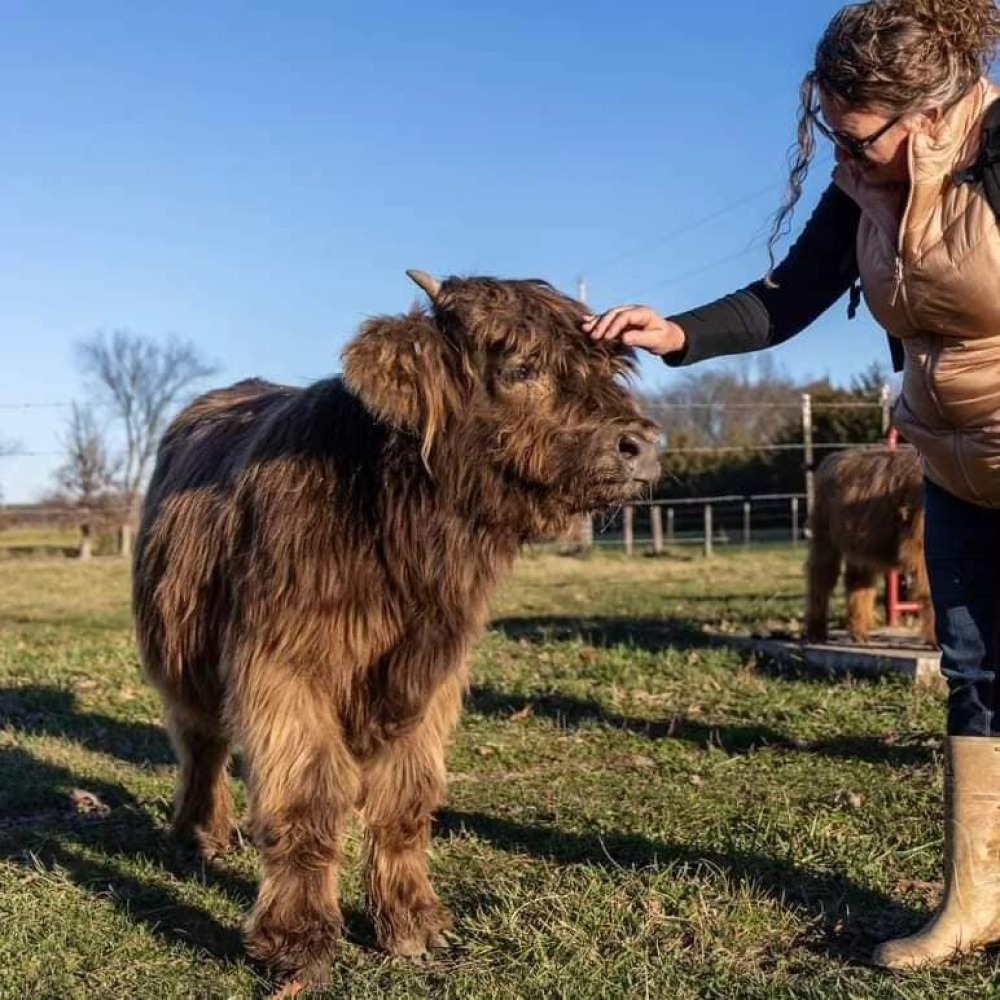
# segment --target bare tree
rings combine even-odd
[[[99,425],[92,407],[74,403],[64,438],[65,460],[54,474],[60,494],[66,502],[77,506],[92,507],[105,505],[119,495],[120,487],[119,475],[123,464],[122,458],[112,456],[104,433]]]
[[[12,439],[0,437],[0,458],[15,455],[20,451],[22,446],[20,442]],[[2,502],[3,496],[2,484],[0,484],[0,502]]]
[[[802,388],[792,379],[777,369],[770,357],[757,358],[755,365],[743,358],[733,363],[683,375],[678,384],[648,399],[647,410],[660,424],[668,440],[698,447],[747,446],[768,441],[791,421],[797,421]]]
[[[92,382],[100,402],[106,406],[121,425],[124,439],[120,484],[134,522],[138,512],[139,499],[159,441],[175,408],[182,400],[192,383],[215,372],[217,367],[204,358],[193,343],[172,337],[163,342],[121,329],[108,334],[100,332],[77,344],[79,367]]]

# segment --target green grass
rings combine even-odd
[[[458,943],[444,956],[416,962],[387,958],[375,950],[365,917],[352,840],[343,896],[350,934],[339,954],[331,997],[578,998],[978,997],[994,995],[995,957],[975,957],[943,970],[891,978],[863,964],[878,939],[920,925],[939,894],[942,698],[901,681],[829,681],[770,668],[704,642],[703,626],[792,628],[802,608],[801,551],[723,554],[708,562],[691,553],[658,559],[601,554],[582,559],[530,552],[496,603],[493,627],[475,654],[475,684],[450,757],[451,796],[437,823],[432,863],[438,890],[457,915]],[[274,987],[242,957],[239,926],[256,890],[256,858],[248,847],[208,869],[170,841],[166,827],[175,769],[153,696],[138,674],[127,612],[127,570],[120,561],[18,561],[0,563],[0,998],[246,998],[268,996]]]
[[[80,531],[70,528],[18,528],[0,529],[0,548],[15,547],[71,547],[79,545]]]

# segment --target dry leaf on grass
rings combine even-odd
[[[106,816],[111,812],[111,808],[94,793],[81,789],[74,789],[70,795],[70,802],[74,811],[80,815],[96,816],[101,817]]]
[[[834,798],[834,804],[839,807],[855,810],[860,809],[864,802],[864,798],[860,793],[847,790],[839,790]]]
[[[901,894],[913,892],[924,893],[939,893],[943,891],[944,885],[942,881],[929,881],[914,879],[906,879],[899,881],[896,885],[896,891]]]
[[[656,768],[657,763],[652,757],[636,754],[627,758],[627,762],[632,768],[641,769],[651,769]]]
[[[303,984],[297,980],[291,980],[270,996],[269,1000],[287,1000],[290,998],[296,997],[302,994],[304,989]]]

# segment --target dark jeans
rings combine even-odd
[[[983,508],[962,500],[926,481],[925,553],[936,622],[936,632],[941,651],[941,669],[948,682],[947,733],[952,736],[1000,736],[1000,683],[995,683],[1000,619],[1000,509]]]

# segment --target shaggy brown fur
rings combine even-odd
[[[847,631],[854,641],[867,642],[874,624],[878,576],[893,568],[911,577],[914,585],[913,599],[922,602],[922,636],[927,642],[934,643],[934,621],[923,551],[924,519],[923,479],[919,455],[912,449],[852,449],[830,455],[817,468],[807,568],[806,639],[817,643],[827,640],[829,601],[844,561],[847,596]]]
[[[659,474],[654,426],[640,415],[620,377],[630,371],[631,355],[613,343],[593,343],[578,328],[585,308],[540,282],[470,278],[445,281],[430,310],[367,321],[344,353],[345,375],[300,390],[252,380],[206,394],[181,413],[165,435],[150,486],[135,557],[134,604],[142,661],[160,693],[181,770],[174,827],[210,857],[228,846],[235,825],[227,772],[231,744],[243,746],[251,809],[251,831],[263,859],[262,885],[247,926],[249,950],[279,973],[312,982],[323,977],[341,928],[338,883],[342,837],[354,809],[367,827],[365,858],[370,909],[380,943],[393,954],[412,955],[443,945],[452,920],[430,885],[426,861],[430,817],[445,795],[445,746],[459,714],[470,646],[484,624],[489,596],[524,541],[558,534],[582,511],[623,502],[647,490]]]

